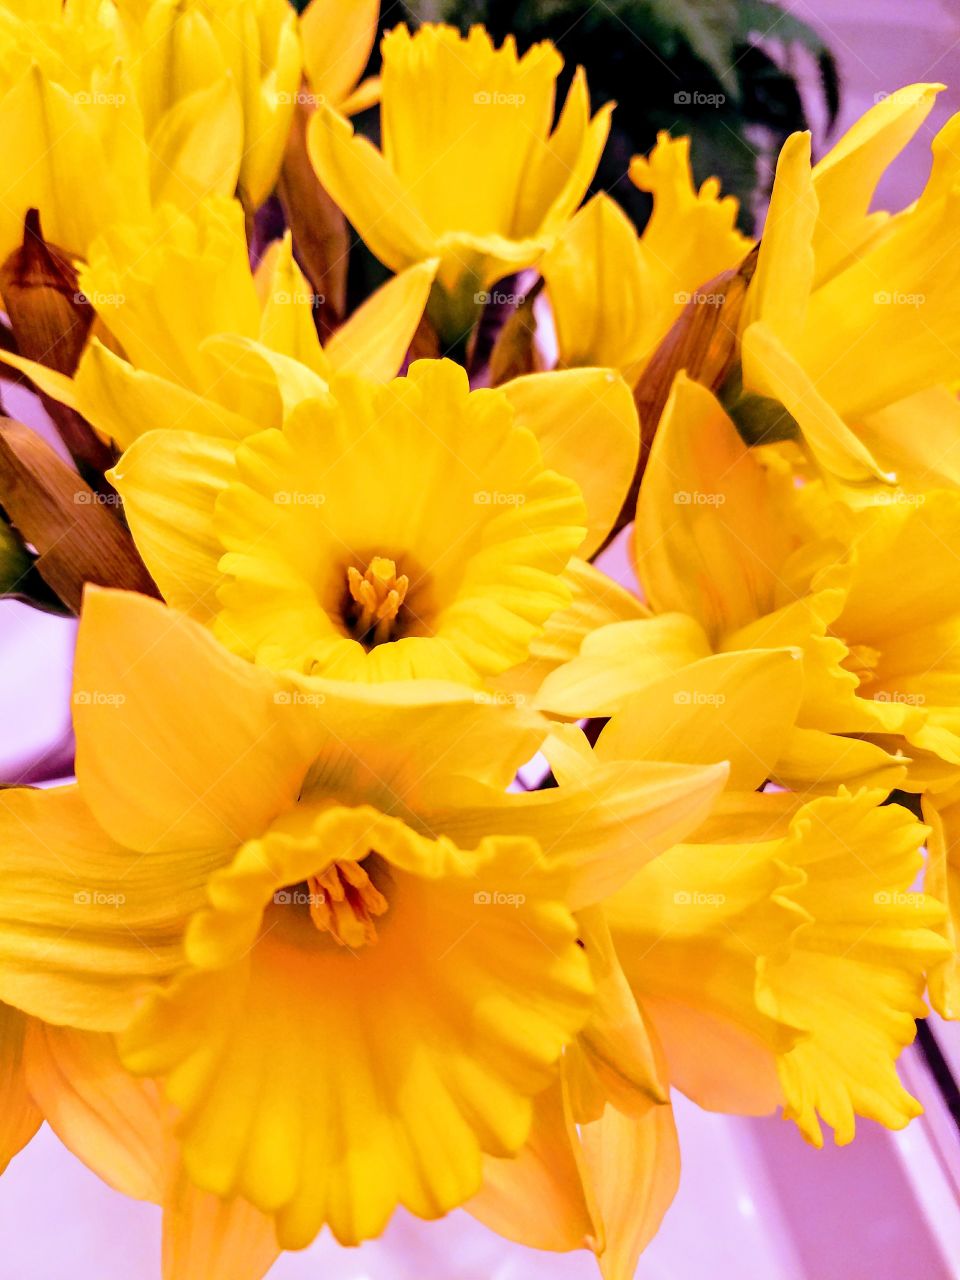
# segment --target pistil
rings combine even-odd
[[[364,574],[353,566],[349,566],[347,572],[349,595],[351,599],[349,620],[354,636],[369,648],[394,639],[397,620],[409,587],[409,578],[405,575],[398,575],[395,562],[391,559],[377,556],[371,560]]]
[[[377,888],[368,873],[359,862],[344,860],[335,863],[320,875],[309,877],[308,884],[310,899],[310,916],[318,930],[329,933],[338,944],[352,949],[376,943],[377,933],[374,919],[385,914],[389,905],[386,898]]]

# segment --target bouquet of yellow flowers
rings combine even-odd
[[[5,594],[80,616],[73,700],[76,783],[0,791],[0,1169],[46,1120],[77,1157],[121,1192],[164,1205],[164,1280],[255,1280],[326,1228],[345,1246],[380,1235],[398,1207],[430,1220],[462,1207],[503,1236],[546,1251],[593,1250],[605,1280],[628,1280],[675,1193],[681,1168],[670,1090],[721,1113],[783,1113],[811,1143],[852,1141],[857,1115],[899,1129],[920,1112],[895,1066],[925,1012],[960,1013],[960,405],[957,119],[936,136],[930,181],[902,213],[870,212],[878,179],[926,118],[940,86],[916,84],[885,97],[815,166],[803,132],[783,147],[762,238],[750,241],[716,180],[694,186],[687,139],[664,136],[628,173],[654,206],[642,234],[605,193],[584,202],[607,138],[612,106],[593,112],[582,70],[556,111],[559,53],[434,24],[386,34],[379,78],[364,81],[379,5],[313,0],[301,17],[279,0],[0,0],[0,242],[4,376],[30,386],[60,434],[59,445],[7,418],[0,427],[0,575]],[[346,268],[352,229],[394,276],[350,312]],[[351,114],[379,103],[379,147],[353,129]]]

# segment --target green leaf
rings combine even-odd
[[[733,100],[739,99],[740,91],[735,68],[738,21],[739,17],[737,0],[643,0],[652,21],[662,29],[673,30],[686,42],[692,51],[714,74]]]

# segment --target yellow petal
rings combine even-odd
[[[274,351],[302,362],[323,379],[329,377],[329,365],[321,347],[313,315],[316,296],[293,256],[291,235],[289,230],[283,238],[272,243],[257,268],[256,281],[263,309],[259,332],[259,340]]]
[[[589,122],[584,132],[582,142],[569,167],[563,183],[539,224],[536,234],[545,237],[554,235],[571,216],[581,202],[594,177],[609,135],[614,103],[603,104]],[[578,83],[582,83],[586,98],[586,79],[579,67],[570,92],[574,92]],[[548,144],[548,149],[552,150],[556,147],[561,129],[559,125]],[[561,153],[568,139],[561,141]]]
[[[99,1030],[115,1029],[125,1024],[150,981],[173,971],[182,961],[182,934],[187,918],[201,905],[206,877],[219,860],[217,855],[201,852],[172,853],[159,862],[131,853],[114,842],[95,819],[74,786],[47,791],[11,790],[0,793],[2,887],[0,891],[0,992],[4,998],[50,1021]]]
[[[567,366],[607,366],[626,371],[647,351],[660,311],[650,303],[654,292],[652,274],[632,223],[612,199],[602,193],[591,199],[569,224],[539,265],[546,282],[556,326],[560,363]]]
[[[927,830],[907,811],[895,805],[877,806],[884,793],[867,792],[812,801],[795,821],[782,853],[805,877],[789,895],[810,917],[788,953],[761,964],[761,990],[765,1006],[807,1032],[780,1060],[779,1070],[786,1101],[785,1112],[815,1146],[823,1144],[818,1116],[833,1128],[838,1145],[853,1139],[856,1112],[890,1128],[901,1128],[922,1109],[899,1082],[894,1061],[915,1036],[915,1019],[925,1012],[923,997],[927,964],[943,955],[947,947],[934,931],[943,920],[943,911],[934,900],[911,890],[921,863],[920,846]]]
[[[793,531],[782,515],[790,491],[791,479],[771,472],[743,442],[736,429],[709,390],[679,374],[655,436],[638,503],[635,539],[638,574],[647,598],[656,611],[679,611],[697,619],[712,640],[775,609],[786,573],[785,564],[795,544]]]
[[[170,203],[187,211],[206,195],[231,196],[237,186],[244,146],[244,126],[242,105],[231,77],[225,76],[221,80],[181,98],[161,117],[149,140],[151,164],[151,196],[155,207]]]
[[[30,1089],[42,1109],[45,1118],[64,1145],[113,1188],[133,1198],[158,1202],[163,1198],[168,1138],[164,1126],[164,1106],[155,1083],[132,1077],[120,1063],[112,1035],[53,1026],[35,1021],[31,1026],[26,1061]]]
[[[698,764],[729,761],[731,788],[748,792],[762,785],[773,772],[794,725],[803,693],[801,653],[794,649],[771,649],[722,654],[701,659],[627,698],[599,736],[597,752],[598,760],[656,759]]]
[[[864,444],[812,381],[807,371],[765,323],[758,322],[750,326],[743,335],[742,353],[745,384],[760,394],[779,402],[799,426],[803,439],[815,459],[827,473],[854,484],[877,479],[891,482],[896,478],[883,469]]]
[[[512,36],[497,50],[485,29],[476,25],[464,37],[452,26],[426,24],[413,35],[403,26],[395,27],[383,40],[381,125],[384,157],[434,229],[514,237],[518,193],[531,160],[545,141],[552,124],[556,78],[563,64],[559,54],[549,42],[536,43],[519,58]]]
[[[545,211],[557,201],[574,171],[587,142],[590,125],[590,97],[583,67],[577,67],[555,128],[543,145],[534,149],[521,186],[514,223],[515,234],[528,237],[536,235],[543,227]],[[565,221],[582,198],[583,191],[564,213],[559,221]]]
[[[104,436],[114,440],[121,449],[129,448],[143,433],[169,428],[211,437],[237,440],[261,428],[261,423],[243,417],[215,401],[198,395],[163,377],[135,368],[94,339],[84,352],[67,400],[62,393],[57,396],[62,402],[75,405]]]
[[[435,238],[412,199],[379,151],[365,138],[355,135],[349,123],[326,106],[321,106],[312,118],[308,131],[309,154],[321,182],[352,223],[361,229],[365,241],[377,257],[395,272],[432,257]]]
[[[635,473],[639,444],[639,427],[635,404],[625,381],[610,369],[582,369],[524,376],[510,381],[501,389],[517,413],[519,424],[530,429],[539,441],[547,465],[577,482],[588,508],[588,534],[578,554],[585,560],[598,549],[612,526]]]
[[[782,1098],[776,1070],[777,1055],[790,1047],[798,1033],[773,1010],[757,1007],[757,958],[769,950],[781,950],[806,916],[786,895],[802,877],[778,858],[781,840],[751,840],[741,822],[739,839],[734,825],[732,843],[678,845],[645,865],[628,885],[604,904],[623,969],[665,1049],[670,1081],[706,1108],[760,1115],[772,1110]],[[740,796],[732,796],[734,814]]]
[[[43,394],[49,395],[58,402],[79,411],[80,403],[73,379],[36,361],[25,358],[13,352],[1,351],[0,361],[9,367],[25,374]]]
[[[940,200],[922,201],[894,222],[887,233],[875,238],[854,261],[813,294],[797,356],[823,396],[848,423],[940,382],[955,383],[960,369],[956,355],[958,323],[953,303],[960,270],[951,251],[960,205],[960,192],[953,188]]]
[[[784,743],[772,774],[773,778],[782,785],[806,792],[834,794],[838,786],[843,785],[856,789],[865,786],[891,791],[902,785],[906,777],[907,756],[890,753],[879,746],[856,737],[827,733],[820,730],[795,727]]]
[[[380,8],[379,0],[311,0],[300,16],[300,28],[306,73],[312,89],[332,106],[341,106],[362,75],[375,42]]]
[[[438,266],[438,259],[429,259],[402,272],[379,289],[345,321],[326,343],[325,354],[335,372],[356,374],[377,382],[387,382],[397,374],[409,349],[423,314]]]
[[[274,814],[295,801],[318,742],[309,707],[293,701],[289,684],[224,652],[209,632],[198,624],[144,596],[92,589],[87,590],[77,650],[74,686],[74,721],[78,741],[77,772],[86,798],[109,833],[130,847],[153,851],[193,847],[227,847],[263,830]],[[203,707],[203,733],[184,732],[197,707]]]
[[[563,575],[573,594],[570,604],[548,618],[541,635],[531,643],[529,659],[494,679],[493,687],[509,696],[516,695],[547,710],[554,710],[549,701],[540,699],[540,691],[547,677],[561,668],[568,669],[593,633],[617,621],[645,618],[648,612],[636,597],[605,574],[586,562],[574,558]]]
[[[575,1043],[566,1050],[564,1065],[564,1079],[574,1120],[582,1124],[600,1119],[608,1102],[624,1115],[637,1118],[670,1101],[665,1078],[665,1065],[651,1030],[625,979],[602,909],[595,907],[578,913],[580,936],[590,962],[596,988],[591,1014]]]
[[[191,203],[191,217],[165,206],[146,222],[107,227],[91,250],[88,263],[80,269],[79,283],[131,363],[137,368],[180,383],[194,391],[226,402],[214,384],[223,382],[220,371],[212,370],[202,351],[203,341],[219,333],[239,333],[255,339],[259,332],[260,306],[248,262],[243,210],[237,201],[214,197]],[[246,405],[242,402],[235,407],[242,413]]]
[[[258,38],[260,62],[268,67],[265,74],[261,64],[245,75],[244,112],[244,149],[238,180],[238,188],[247,208],[254,211],[269,197],[277,182],[296,105],[296,95],[301,82],[302,58],[296,17],[280,4],[260,7],[259,18],[266,21],[267,28]]]
[[[351,94],[339,104],[339,111],[346,117],[354,116],[379,104],[382,92],[382,82],[380,76],[370,76],[363,80]]]
[[[314,927],[309,916],[274,906],[252,951],[228,969],[187,976],[151,1002],[123,1041],[124,1059],[138,1072],[165,1075],[167,1094],[180,1110],[186,1167],[193,1181],[222,1195],[241,1194],[265,1211],[277,1211],[279,1244],[302,1248],[326,1222],[340,1241],[351,1244],[380,1232],[397,1203],[421,1217],[434,1218],[470,1197],[480,1185],[482,1153],[505,1155],[518,1151],[530,1129],[532,1096],[550,1082],[560,1053],[585,1016],[591,982],[572,918],[555,895],[561,886],[538,866],[535,846],[528,840],[489,841],[470,858],[418,836],[394,821],[395,839],[386,841],[387,903],[375,943],[351,951]],[[306,841],[279,851],[277,888],[311,856]],[[367,819],[356,813],[350,843],[363,843]],[[483,883],[512,901],[485,901]],[[332,851],[326,841],[311,857],[329,862]],[[243,892],[244,873],[238,866],[237,892]],[[329,808],[316,834],[330,827]]]
[[[884,470],[894,474],[900,487],[893,497],[895,501],[936,488],[960,488],[960,406],[956,394],[943,386],[932,386],[925,389],[865,417],[859,422],[857,434]]]
[[[943,86],[936,84],[914,84],[885,95],[859,119],[815,166],[813,176],[819,208],[814,244],[818,282],[830,278],[862,245],[885,215],[868,213],[879,179],[927,118]]]
[[[164,1200],[163,1235],[163,1280],[193,1280],[200,1275],[206,1280],[259,1280],[266,1275],[280,1253],[272,1218],[241,1199],[224,1200],[201,1190],[191,1183],[181,1164],[168,1180]]]
[[[546,677],[537,696],[537,705],[554,715],[576,718],[612,715],[639,689],[709,655],[710,646],[702,628],[693,618],[681,613],[665,613],[656,617],[610,623],[586,635],[577,655]]]
[[[30,1140],[42,1122],[42,1114],[28,1088],[24,1070],[24,1045],[28,1022],[27,1016],[17,1009],[0,1002],[0,1174],[5,1170],[9,1162]]]
[[[800,335],[813,280],[814,260],[812,241],[818,213],[818,203],[811,172],[809,132],[798,132],[788,138],[780,153],[756,269],[744,308],[742,320],[744,331],[755,321],[763,321],[774,336],[788,346]],[[763,390],[755,381],[753,371],[744,358],[744,385],[750,390]]]
[[[263,427],[279,427],[286,416],[293,412],[302,401],[326,395],[327,381],[305,364],[244,335],[226,333],[212,336],[203,342],[202,351],[222,373],[221,381],[229,378],[234,381],[243,409]]]
[[[235,445],[216,437],[174,430],[146,432],[133,443],[108,476],[123,499],[124,512],[139,552],[167,603],[202,621],[211,621],[217,612],[216,589],[222,579],[217,566],[224,549],[213,532],[213,509],[217,497],[236,474]]]
[[[596,903],[624,883],[647,862],[700,825],[726,781],[726,764],[695,767],[654,763],[617,763],[597,765],[592,761],[560,787],[534,793],[498,795],[489,789],[459,784],[453,801],[445,802],[442,788],[430,809],[430,826],[462,845],[474,844],[486,832],[521,834],[537,839],[551,864],[564,867],[571,877],[567,900],[577,909]]]
[[[483,1188],[465,1206],[466,1210],[500,1236],[532,1248],[563,1252],[586,1247],[597,1231],[582,1179],[576,1132],[565,1106],[559,1081],[536,1097],[530,1136],[518,1155],[509,1159],[485,1158],[483,1168]]]
[[[147,218],[149,198],[146,185],[146,156],[141,139],[139,164],[134,140],[143,135],[130,85],[112,80],[98,87],[104,101],[94,101],[91,91],[70,92],[50,80],[35,63],[8,89],[2,100],[3,117],[9,124],[0,147],[3,174],[0,225],[0,251],[4,257],[22,241],[23,218],[31,206],[39,209],[47,239],[78,255],[84,253],[100,227],[121,216]]]
[[[600,1119],[582,1127],[584,1163],[596,1203],[596,1213],[603,1227],[604,1248],[597,1255],[603,1280],[633,1280],[640,1255],[655,1234],[676,1193],[680,1176],[680,1147],[670,1104],[656,1106],[640,1117],[626,1115],[609,1105]]]
[[[720,184],[716,178],[709,178],[697,189],[694,184],[690,161],[690,138],[672,138],[665,132],[661,132],[649,157],[633,157],[629,171],[631,182],[654,197],[652,213],[641,237],[642,252],[650,275],[652,294],[646,305],[649,340],[664,335],[694,293],[720,273],[738,265],[748,253],[752,243],[735,228],[739,203],[733,196],[720,196]]]

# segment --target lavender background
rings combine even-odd
[[[927,1114],[900,1135],[864,1123],[853,1147],[813,1152],[785,1122],[711,1116],[676,1098],[684,1161],[683,1185],[660,1234],[641,1260],[638,1280],[955,1280],[960,1276],[960,1145],[957,1128],[918,1049],[904,1058],[905,1081],[926,1105]],[[159,1280],[159,1210],[117,1196],[66,1153],[46,1127],[0,1181],[0,1280]],[[897,209],[914,198],[929,165],[929,139],[950,112],[960,109],[960,2],[949,0],[798,0],[783,7],[821,27],[838,56],[846,87],[840,128],[847,126],[885,92],[917,80],[953,81],[924,130],[880,188],[880,203]],[[501,1241],[461,1212],[438,1224],[423,1224],[399,1214],[384,1239],[347,1253],[323,1238],[303,1254],[285,1256],[271,1272],[270,1280],[593,1280],[598,1273],[589,1255],[539,1255]],[[0,780],[61,776],[70,765],[69,688],[74,625],[6,602],[0,605]],[[960,1028],[937,1026],[942,1052],[960,1080]],[[21,393],[4,393],[7,412],[36,420],[36,410]],[[801,64],[797,69],[815,99],[815,70]]]

